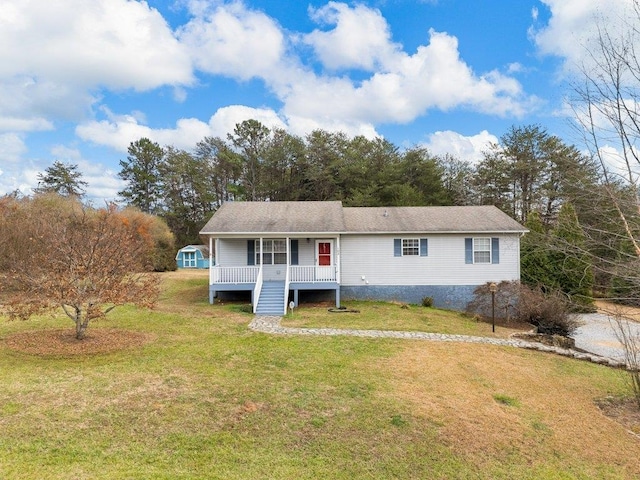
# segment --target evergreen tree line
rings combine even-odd
[[[595,185],[597,181],[595,167],[573,147],[567,145],[538,126],[514,127],[484,154],[484,158],[476,165],[450,156],[433,156],[426,148],[417,146],[402,150],[391,142],[378,138],[374,139],[316,130],[303,138],[292,135],[280,129],[269,129],[256,120],[239,123],[227,138],[206,137],[189,151],[159,145],[144,137],[130,144],[127,158],[120,161],[120,176],[127,184],[120,194],[123,200],[147,213],[164,216],[181,244],[197,241],[197,232],[214,211],[225,201],[282,201],[341,200],[346,206],[459,205],[494,204],[524,224],[530,211],[539,211],[547,225],[553,223],[563,202],[586,184]]]

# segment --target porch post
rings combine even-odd
[[[340,276],[341,272],[341,267],[340,269],[341,263],[341,255],[340,242],[340,238],[339,234],[336,238],[336,266],[335,264],[336,272],[336,281],[339,285],[341,282]]]
[[[264,268],[263,267],[263,239],[261,236],[259,239],[260,249],[259,248],[260,257],[260,269]]]
[[[213,243],[213,237],[209,235],[209,303],[214,304],[215,291],[213,289],[213,260],[212,262],[213,254],[213,249],[212,251]],[[216,239],[216,246],[217,244],[217,237]]]
[[[336,290],[336,308],[340,308],[340,291],[341,277],[340,279],[341,271],[341,259],[340,238],[340,234],[336,238],[336,283],[337,281]]]

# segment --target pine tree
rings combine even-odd
[[[160,173],[160,168],[164,158],[164,150],[156,143],[146,138],[142,138],[135,142],[132,142],[128,148],[128,155],[127,160],[121,160],[120,165],[122,169],[119,173],[119,177],[127,182],[126,188],[118,193],[128,204],[137,207],[145,213],[159,213],[163,196]]]
[[[45,173],[38,173],[38,187],[33,190],[36,194],[49,193],[56,193],[62,196],[69,197],[82,197],[85,193],[85,187],[89,184],[82,180],[82,174],[77,171],[78,166],[74,164],[66,164],[59,161],[55,161],[52,166],[45,169]]]

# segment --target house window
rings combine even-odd
[[[415,238],[409,239],[402,239],[402,256],[420,256],[420,243],[419,239]]]
[[[419,256],[424,257],[428,256],[428,238],[395,238],[393,242],[393,253],[395,257],[410,256]]]
[[[286,240],[282,239],[265,239],[262,244],[263,246],[263,259],[265,265],[278,264],[286,264]],[[256,259],[255,264],[260,265],[260,244],[259,240],[255,240],[255,255]]]
[[[473,264],[487,264],[491,263],[491,238],[473,238]]]
[[[194,268],[197,266],[196,263],[196,253],[194,252],[183,252],[183,267],[186,268]]]

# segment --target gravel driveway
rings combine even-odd
[[[616,360],[624,360],[624,352],[621,344],[617,339],[614,331],[613,324],[608,315],[597,313],[592,314],[585,314],[578,316],[583,323],[577,330],[573,336],[576,347],[591,353]],[[635,336],[640,339],[640,323],[629,321],[628,325]]]

